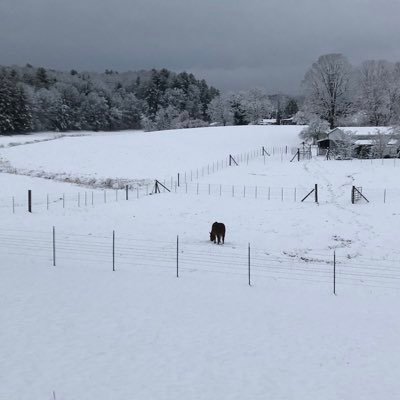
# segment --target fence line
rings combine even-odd
[[[195,195],[222,196],[229,197],[266,200],[285,202],[301,202],[315,185],[311,185],[306,187],[268,186],[210,183],[195,182],[182,184],[179,188],[176,181],[169,187],[172,193]],[[75,193],[61,194],[43,194],[39,196],[32,192],[32,211],[49,211],[55,208],[61,209],[93,207],[97,205],[122,202],[126,201],[126,191],[121,189],[93,191],[79,191]],[[362,192],[368,199],[370,203],[389,204],[400,202],[400,188],[375,188],[363,187]],[[13,213],[28,211],[28,194],[23,198],[18,198],[14,196],[7,198],[0,198],[0,209],[7,209]],[[154,185],[148,185],[129,192],[128,201],[135,200],[154,194]],[[325,186],[319,186],[319,193],[318,201],[324,203],[326,198],[324,194]],[[315,202],[314,196],[310,196],[305,202]],[[159,193],[166,193],[165,188],[161,187]],[[349,191],[348,198],[351,199]],[[362,199],[357,201],[362,202]]]
[[[27,258],[37,258],[41,265],[52,267],[67,266],[74,264],[109,270],[150,268],[170,274],[178,274],[178,257],[179,259],[179,277],[185,276],[186,272],[213,273],[242,277],[244,283],[249,283],[251,267],[251,285],[256,284],[258,279],[283,279],[326,284],[330,290],[334,287],[340,293],[340,285],[379,287],[383,288],[400,289],[400,270],[398,266],[400,259],[381,259],[362,257],[350,259],[344,254],[338,254],[338,249],[323,253],[304,256],[280,253],[272,253],[252,245],[250,254],[250,245],[230,247],[227,243],[223,245],[214,245],[209,242],[195,243],[179,238],[163,241],[136,238],[113,230],[107,235],[78,234],[65,232],[54,227],[46,231],[20,230],[15,229],[0,230],[0,252],[4,261],[9,257],[25,262]]]

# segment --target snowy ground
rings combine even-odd
[[[103,134],[55,140],[0,149],[1,160],[25,175],[0,174],[2,190],[0,197],[0,305],[0,399],[52,399],[54,392],[57,399],[307,399],[395,399],[400,389],[398,345],[400,323],[396,315],[400,291],[398,228],[400,222],[398,173],[400,161],[326,161],[318,158],[291,163],[290,147],[298,145],[297,127],[247,127],[200,129],[179,132]],[[123,191],[105,191],[27,176],[27,171],[40,171],[55,175],[65,173],[76,178],[129,179],[148,183],[160,176],[173,191],[147,196],[145,186],[139,193],[131,190],[128,202]],[[208,239],[209,226],[216,220],[226,223],[227,233],[225,246],[213,245]],[[371,203],[350,204],[351,185],[362,186]],[[26,191],[32,188],[35,201],[33,214],[26,213]],[[239,166],[222,166],[227,154],[241,155]],[[315,185],[319,185],[319,204],[314,203],[312,194],[304,203],[300,201]],[[263,146],[277,149],[274,155],[264,157],[255,151]],[[333,293],[333,253],[336,251],[336,297]],[[52,227],[55,227],[56,267],[53,267]],[[248,287],[248,243],[251,255],[250,282]],[[113,272],[112,231],[115,230],[115,255]],[[179,279],[175,278],[178,236]],[[181,172],[181,187],[176,187],[176,172]],[[13,213],[10,200],[21,199]],[[107,154],[116,162],[109,164]],[[61,193],[67,200],[63,207]]]

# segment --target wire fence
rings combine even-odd
[[[38,193],[31,190],[31,210],[35,212],[40,212],[58,209],[68,209],[78,207],[94,207],[98,205],[138,199],[153,193],[154,188],[154,184],[147,184],[147,185],[131,190],[112,189],[108,190],[83,190],[72,193]],[[24,195],[5,197],[0,198],[0,209],[6,209],[14,213],[25,212],[29,210],[29,191]]]
[[[4,262],[21,263],[32,262],[36,265],[55,268],[61,267],[64,269],[75,265],[84,268],[91,268],[95,271],[129,271],[136,270],[144,273],[150,270],[179,277],[193,275],[193,273],[216,274],[238,277],[244,284],[254,285],[260,279],[289,280],[319,284],[336,293],[343,286],[358,286],[394,289],[400,289],[400,259],[371,258],[360,256],[351,259],[347,254],[340,254],[340,250],[324,251],[303,255],[294,253],[274,252],[248,245],[233,246],[228,243],[216,245],[207,241],[197,243],[177,237],[170,240],[151,240],[113,231],[106,235],[92,234],[79,234],[67,232],[54,228],[47,231],[20,230],[14,229],[0,230],[0,253]]]
[[[323,185],[317,185],[318,189],[317,198],[313,192],[315,185],[291,187],[285,186],[268,186],[229,184],[197,182],[183,182],[178,186],[178,181],[164,182],[160,189],[160,193],[164,193],[181,194],[203,196],[242,198],[280,202],[316,202],[320,204],[329,203],[331,198],[330,191],[335,188],[328,188]],[[32,191],[32,212],[42,212],[54,210],[77,208],[88,208],[108,204],[135,200],[155,194],[154,184],[148,184],[133,190],[122,190],[118,189],[112,190],[80,191],[73,193],[63,193],[37,194]],[[373,188],[366,187],[359,188],[370,204],[400,204],[400,188]],[[6,210],[13,213],[27,212],[29,208],[29,197],[27,193],[25,196],[0,198],[0,210]],[[351,186],[346,193],[341,187],[342,193],[337,195],[342,197],[344,203],[351,203]],[[365,198],[360,198],[356,203],[366,203]]]
[[[287,146],[265,146],[249,151],[228,156],[224,159],[218,160],[198,168],[181,172],[162,180],[161,192],[171,192],[188,194],[256,198],[274,201],[299,202],[309,193],[312,187],[298,186],[294,187],[245,185],[235,184],[230,185],[223,183],[203,183],[201,179],[227,168],[248,163],[257,158],[263,157],[265,165],[270,158],[280,157],[281,162],[288,162],[302,149],[285,145]],[[64,208],[78,207],[93,207],[97,205],[141,198],[154,193],[154,183],[140,184],[135,183],[135,186],[129,185],[124,189],[80,190],[74,193],[33,193],[32,205],[35,211],[41,211]],[[364,187],[363,194],[370,203],[395,203],[400,202],[400,188],[370,188]],[[0,209],[7,210],[15,213],[28,210],[28,194],[16,196],[0,197]],[[355,162],[376,165],[400,165],[395,159],[354,159]],[[324,187],[319,185],[320,191],[319,202],[324,202],[330,198],[329,194],[324,196]],[[313,201],[311,197],[306,201]],[[110,180],[109,184],[116,183]]]

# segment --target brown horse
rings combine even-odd
[[[216,243],[216,239],[218,239],[218,244],[220,244],[222,238],[222,242],[224,245],[225,231],[226,231],[225,226],[223,223],[214,222],[210,233],[210,241],[212,241],[215,243]]]

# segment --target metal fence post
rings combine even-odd
[[[53,266],[56,266],[56,251],[55,234],[55,227],[53,226],[52,236],[53,240]]]
[[[179,278],[179,235],[177,235],[176,248],[176,277]]]

